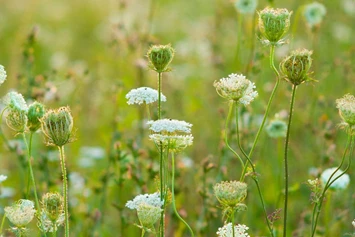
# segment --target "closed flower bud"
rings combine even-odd
[[[236,181],[222,181],[221,183],[217,183],[214,187],[214,193],[219,202],[224,206],[233,207],[235,207],[245,199],[247,195],[247,184],[242,182]]]
[[[150,65],[152,69],[153,70],[159,73],[168,71],[170,67],[168,67],[172,60],[174,56],[175,51],[171,46],[170,44],[166,45],[153,45],[148,51],[147,56],[149,60]]]
[[[312,51],[306,50],[307,49],[302,49],[300,50],[296,50],[291,52],[291,55],[287,56],[280,64],[280,69],[282,72],[286,80],[295,85],[298,85],[304,82],[311,80],[309,77],[309,71],[311,67],[312,63],[312,57],[311,59]]]
[[[44,105],[38,102],[34,102],[34,103],[30,105],[28,109],[27,116],[28,120],[27,125],[30,131],[33,132],[37,131],[41,126],[41,124],[40,119],[44,116],[45,112],[45,110]]]
[[[42,209],[41,214],[39,217],[39,221],[38,225],[40,229],[44,232],[56,232],[59,226],[63,225],[65,220],[64,206],[64,201],[62,197],[59,193],[47,193],[43,196],[42,201]]]
[[[142,226],[143,227],[149,229],[154,230],[154,224],[160,219],[162,210],[160,207],[152,206],[154,205],[144,204],[140,204],[137,209],[137,212],[138,218]]]
[[[24,133],[26,129],[28,119],[27,116],[27,111],[19,109],[15,107],[9,107],[8,110],[8,112],[6,116],[6,122],[9,127],[13,130],[18,133]]]
[[[62,107],[57,110],[51,110],[46,113],[40,121],[42,125],[42,130],[48,140],[48,145],[54,145],[59,147],[64,145],[72,141],[73,118],[68,107]]]
[[[282,39],[288,31],[290,26],[290,19],[292,12],[290,12],[286,9],[280,9],[266,8],[259,12],[259,28],[263,37],[267,40],[267,43],[273,45],[277,45],[281,44],[282,40]]]

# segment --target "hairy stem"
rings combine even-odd
[[[69,222],[68,203],[68,191],[67,176],[65,162],[65,155],[64,146],[59,146],[61,147],[58,147],[60,154],[61,167],[62,171],[63,181],[63,191],[64,203],[65,221],[65,237],[69,237]]]
[[[180,221],[182,221],[186,226],[190,232],[191,236],[194,237],[194,234],[191,228],[187,223],[179,214],[176,208],[175,198],[174,189],[175,171],[175,167],[174,152],[171,153],[172,161],[172,176],[171,185],[172,199],[172,203],[174,212]]]
[[[292,119],[294,105],[296,90],[297,86],[293,84],[292,93],[290,106],[288,124],[287,128],[287,132],[285,141],[284,160],[284,170],[285,174],[284,175],[285,187],[284,206],[284,222],[283,237],[286,237],[287,231],[287,222],[288,202],[288,188],[289,182],[288,163],[288,152],[290,132]]]

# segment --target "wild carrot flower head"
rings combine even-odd
[[[295,85],[299,85],[300,84],[311,80],[309,76],[309,71],[311,67],[312,63],[312,59],[311,57],[312,53],[313,52],[306,49],[301,49],[293,51],[292,50],[291,55],[290,55],[284,58],[282,62],[280,64],[280,68],[286,80]]]
[[[154,224],[159,220],[161,216],[161,212],[164,211],[159,207],[155,206],[144,203],[141,203],[137,208],[137,215],[142,227],[149,229],[154,229]]]
[[[266,8],[259,12],[259,28],[262,35],[266,40],[264,43],[274,45],[279,45],[283,43],[282,39],[288,31],[290,26],[290,19],[292,12],[290,12],[286,9],[282,9],[278,8],[276,9],[270,8]]]
[[[147,87],[139,87],[141,88],[133,89],[128,93],[126,95],[126,99],[128,99],[127,104],[131,105],[132,104],[137,104],[139,105],[144,103],[146,104],[150,104],[156,102],[158,99],[158,91],[154,89]],[[166,97],[161,93],[161,101],[166,101]]]
[[[40,119],[44,116],[45,112],[45,110],[44,105],[38,102],[34,102],[34,103],[30,105],[28,109],[27,116],[28,120],[27,125],[30,131],[33,132],[37,131],[41,126],[41,124]]]
[[[34,208],[34,204],[31,200],[21,199],[16,203],[11,206],[5,207],[5,214],[6,216],[12,224],[19,228],[24,227],[30,223],[34,217],[36,211]]]
[[[168,134],[181,132],[184,133],[191,133],[191,130],[192,124],[183,121],[171,119],[159,119],[161,120],[152,121],[152,120],[147,122],[147,123],[150,127],[148,128],[152,131],[156,133]]]
[[[331,184],[330,188],[334,190],[343,190],[347,188],[349,184],[350,180],[350,178],[348,174],[344,174],[338,178],[335,182]],[[339,169],[335,173],[336,167],[333,168],[330,168],[323,171],[321,175],[321,179],[323,184],[325,185],[330,178],[333,173],[335,172],[330,181],[330,182],[334,181],[337,177],[343,173],[343,171]]]
[[[270,122],[266,128],[266,131],[269,136],[273,138],[287,137],[286,136],[287,128],[287,124],[283,120],[277,119],[275,119]]]
[[[28,107],[24,98],[20,93],[13,91],[12,91],[8,93],[7,94],[4,99],[4,102],[7,107],[13,108],[15,109],[27,111],[28,109]]]
[[[214,81],[214,88],[215,86],[217,92],[220,96],[229,100],[233,100],[240,104],[247,105],[252,101],[258,96],[258,93],[254,90],[255,88],[255,84],[250,81],[251,80],[246,79],[244,75],[240,74],[241,75],[235,74],[230,74],[227,78],[223,78],[218,81]]]
[[[336,100],[336,106],[339,110],[339,113],[344,122],[341,124],[340,125],[340,126],[351,129],[352,130],[355,125],[355,98],[353,95],[347,94],[341,98]]]
[[[150,65],[151,69],[159,73],[169,71],[169,65],[174,57],[175,51],[171,46],[170,44],[166,45],[153,45],[148,51],[147,55]]]
[[[307,4],[304,9],[303,15],[307,23],[311,28],[315,26],[320,24],[322,21],[327,12],[325,6],[322,4],[318,2],[312,2],[314,3]]]
[[[236,0],[235,2],[235,6],[238,12],[242,13],[243,14],[254,13],[255,10],[257,6],[258,1],[256,0]]]
[[[134,199],[127,202],[125,206],[130,209],[137,209],[141,204],[145,204],[161,208],[165,202],[160,199],[160,194],[156,192],[157,193],[149,194],[137,195]]]
[[[246,231],[250,228],[245,225],[238,224],[233,227],[232,227],[232,223],[227,223],[222,227],[218,228],[217,235],[219,237],[233,237],[233,230],[232,228],[234,228],[234,237],[250,237],[248,233]]]
[[[64,224],[65,219],[64,208],[64,201],[62,196],[58,193],[46,193],[42,198],[42,209],[41,213],[39,217],[39,221],[38,225],[41,230],[45,232],[53,232],[57,231],[58,227]]]
[[[5,175],[0,175],[0,183],[1,183],[7,179],[7,176]]]
[[[247,184],[242,182],[236,181],[223,181],[220,183],[218,183],[214,185],[213,190],[214,188],[214,193],[217,199],[222,205],[222,206],[226,206],[233,207],[242,202],[246,198],[247,194]]]
[[[5,69],[3,65],[0,65],[0,85],[3,84],[6,79],[7,75]]]
[[[69,107],[62,107],[57,110],[50,110],[45,114],[41,120],[42,128],[43,133],[44,133],[48,140],[48,145],[62,146],[72,141],[73,141],[72,133],[73,125],[73,118],[70,112]]]

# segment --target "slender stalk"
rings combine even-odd
[[[175,199],[174,187],[175,173],[175,167],[174,152],[171,152],[172,162],[172,176],[171,185],[172,199],[172,203],[174,212],[180,221],[182,221],[186,226],[189,230],[192,237],[194,237],[194,234],[191,228],[187,223],[179,214],[176,208]]]
[[[229,106],[229,110],[226,121],[225,126],[225,143],[226,145],[229,149],[239,160],[241,164],[243,171],[245,167],[242,159],[237,152],[233,150],[233,148],[229,145],[228,138],[228,125],[231,119],[232,114],[233,110],[233,106],[235,102],[236,101],[231,101]]]
[[[145,233],[144,229],[142,229],[141,236],[142,237],[144,237]]]
[[[0,234],[2,234],[3,228],[5,221],[6,216],[4,213],[1,223],[0,230]]]
[[[31,149],[32,143],[32,134],[31,132],[30,139],[30,145],[28,145],[26,138],[25,133],[22,133],[22,136],[27,149],[28,155],[27,153],[28,166],[30,177],[33,186],[35,199],[37,211],[38,209],[39,211],[40,207],[38,199],[36,185],[34,176],[31,162],[32,147]],[[27,192],[29,191],[28,189]],[[28,196],[28,193],[27,194]]]
[[[270,66],[274,71],[277,77],[277,80],[270,96],[262,122],[259,128],[255,138],[251,149],[248,155],[248,159],[249,158],[245,166],[242,175],[243,180],[248,166],[248,163],[249,162],[252,166],[251,158],[255,148],[265,124],[267,116],[268,116],[271,105],[272,102],[277,90],[280,80],[280,75],[274,64],[274,61],[275,47],[273,44],[270,48]]]
[[[288,185],[289,181],[288,164],[288,152],[290,132],[292,119],[294,105],[296,90],[297,86],[293,84],[292,93],[290,107],[289,113],[289,117],[287,131],[285,142],[284,158],[285,184],[285,189],[284,208],[284,222],[283,237],[286,237],[287,231],[287,222],[288,202]]]
[[[158,72],[158,119],[161,119],[161,101],[162,85],[162,73],[160,72]]]
[[[312,217],[312,223],[311,228],[312,226],[312,232],[311,237],[313,237],[315,234],[319,216],[321,211],[322,205],[324,201],[325,195],[326,192],[333,183],[344,174],[346,173],[350,166],[351,162],[351,153],[353,152],[354,146],[354,137],[349,135],[348,136],[348,137],[345,149],[343,153],[341,162],[340,164],[332,174],[329,178],[322,192],[319,202],[315,205]],[[343,164],[347,153],[349,149],[349,144],[351,144],[349,153],[348,158],[349,163],[346,169],[339,175],[335,178],[333,180],[333,177]]]
[[[234,229],[235,221],[235,217],[234,212],[233,210],[232,217],[232,237],[235,237],[235,227]]]
[[[58,147],[60,155],[61,166],[63,178],[63,191],[64,203],[65,221],[65,237],[69,237],[69,222],[68,203],[68,191],[67,176],[65,162],[65,155],[64,146],[59,146],[61,147]]]

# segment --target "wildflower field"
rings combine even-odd
[[[61,0],[2,1],[0,14],[0,236],[34,236],[133,237],[137,236],[178,237],[192,236],[247,237],[330,237],[355,236],[355,168],[353,151],[355,144],[355,0],[282,1],[274,0]]]

